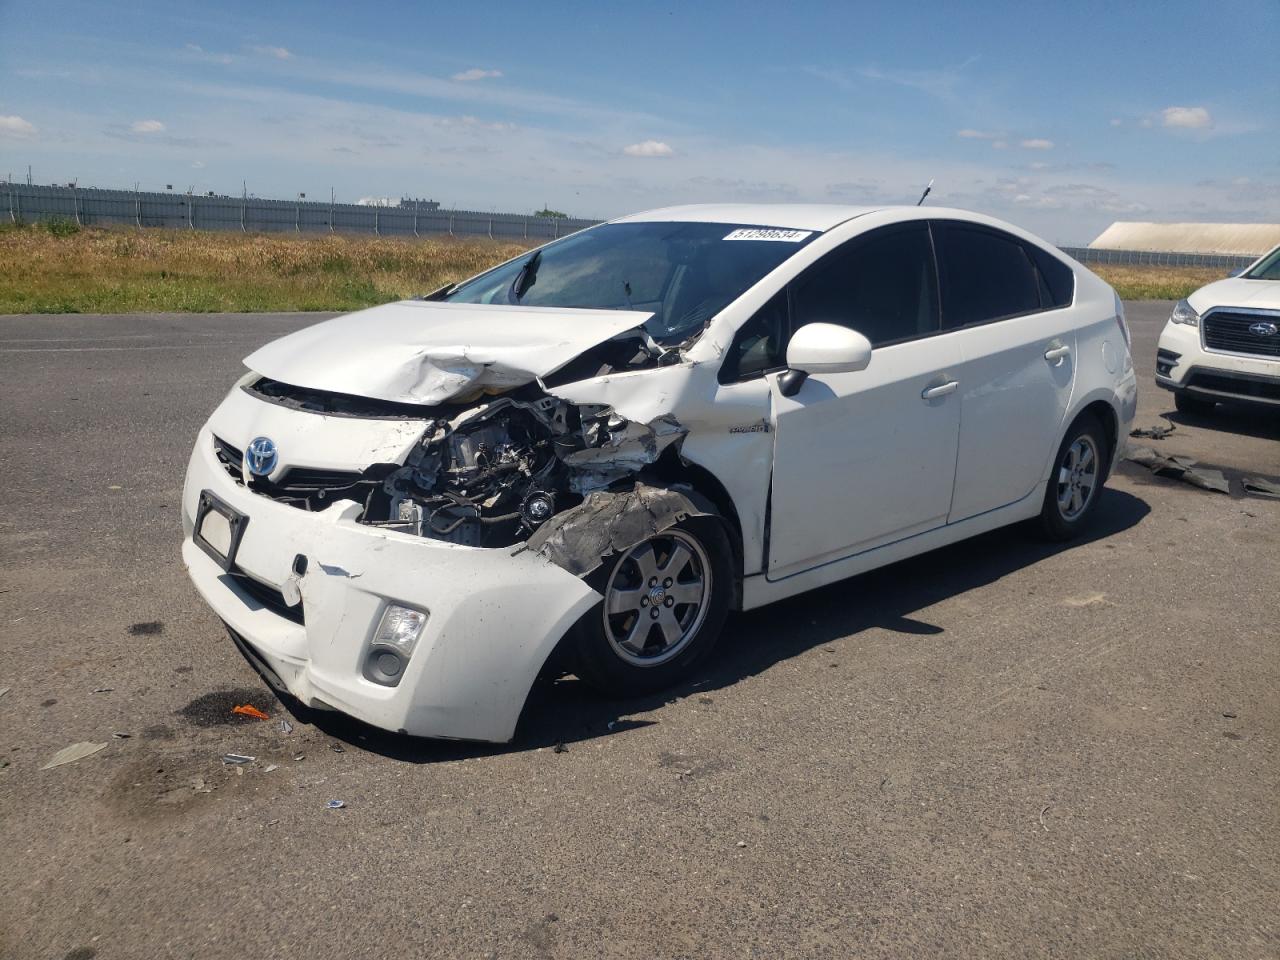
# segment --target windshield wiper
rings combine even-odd
[[[542,251],[538,250],[524,263],[511,285],[508,297],[509,302],[515,303],[521,300],[522,298],[535,283],[541,257]]]

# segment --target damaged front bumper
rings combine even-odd
[[[317,513],[278,503],[234,482],[216,457],[209,427],[199,434],[190,460],[183,497],[183,559],[197,590],[246,647],[295,698],[312,707],[334,708],[380,728],[423,736],[502,742],[510,741],[531,684],[566,630],[601,598],[585,582],[537,552],[522,548],[485,549],[449,543],[357,523],[361,505],[344,499]],[[427,621],[396,686],[368,680],[365,668],[380,621],[391,603],[427,613]],[[205,490],[247,519],[228,572],[192,539],[194,521]],[[301,601],[289,608],[286,597]]]

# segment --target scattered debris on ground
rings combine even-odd
[[[232,714],[240,715],[250,717],[259,720],[270,720],[269,714],[251,705],[244,705],[236,705],[231,710]]]
[[[1172,422],[1165,420],[1167,426],[1157,426],[1140,428],[1136,428],[1130,431],[1129,437],[1159,440],[1167,438],[1170,434],[1176,430],[1176,426]]]
[[[1138,447],[1130,450],[1127,459],[1148,469],[1157,476],[1175,479],[1206,490],[1224,493],[1230,493],[1229,483],[1225,475],[1221,470],[1197,466],[1197,461],[1192,458],[1177,455],[1165,456],[1148,447]]]
[[[78,761],[94,754],[105,748],[107,743],[78,742],[70,745],[60,750],[44,765],[39,769],[47,770],[57,766]]]
[[[106,693],[113,692],[113,688],[109,687],[101,687],[91,690],[91,694],[101,694]]]
[[[208,727],[253,722],[253,717],[231,712],[236,706],[247,705],[267,714],[274,704],[274,698],[260,688],[244,688],[223,689],[204,694],[192,700],[176,713],[198,727]]]
[[[344,808],[346,805],[344,801],[338,799],[328,800],[327,808],[333,810]]]
[[[288,719],[282,719],[280,722],[280,731],[285,734],[289,734],[293,732],[293,726]]]
[[[1280,499],[1280,483],[1260,477],[1243,477],[1242,482],[1244,492],[1267,498]]]
[[[255,762],[256,758],[252,756],[229,753],[222,756],[222,761],[224,765],[233,766],[243,766]]]
[[[123,740],[131,739],[132,735],[128,733],[120,732],[114,732],[112,735],[113,738]]]

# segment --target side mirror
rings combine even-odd
[[[784,396],[794,396],[809,374],[855,372],[866,368],[871,360],[872,346],[869,340],[861,333],[839,325],[819,322],[806,324],[794,333],[788,345],[786,357],[789,369],[779,377],[779,386]]]

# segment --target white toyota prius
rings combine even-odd
[[[616,696],[652,691],[684,679],[709,657],[729,610],[747,610],[1016,521],[1033,520],[1052,538],[1070,539],[1086,526],[1135,411],[1136,386],[1122,306],[1109,285],[1044,242],[1008,224],[959,210],[798,205],[695,205],[630,216],[571,235],[432,295],[334,318],[275,341],[247,357],[244,375],[198,434],[183,495],[184,560],[197,589],[227,626],[236,645],[272,686],[309,706],[339,710],[379,727],[423,736],[509,741],[533,681],[544,670],[568,671]]]

